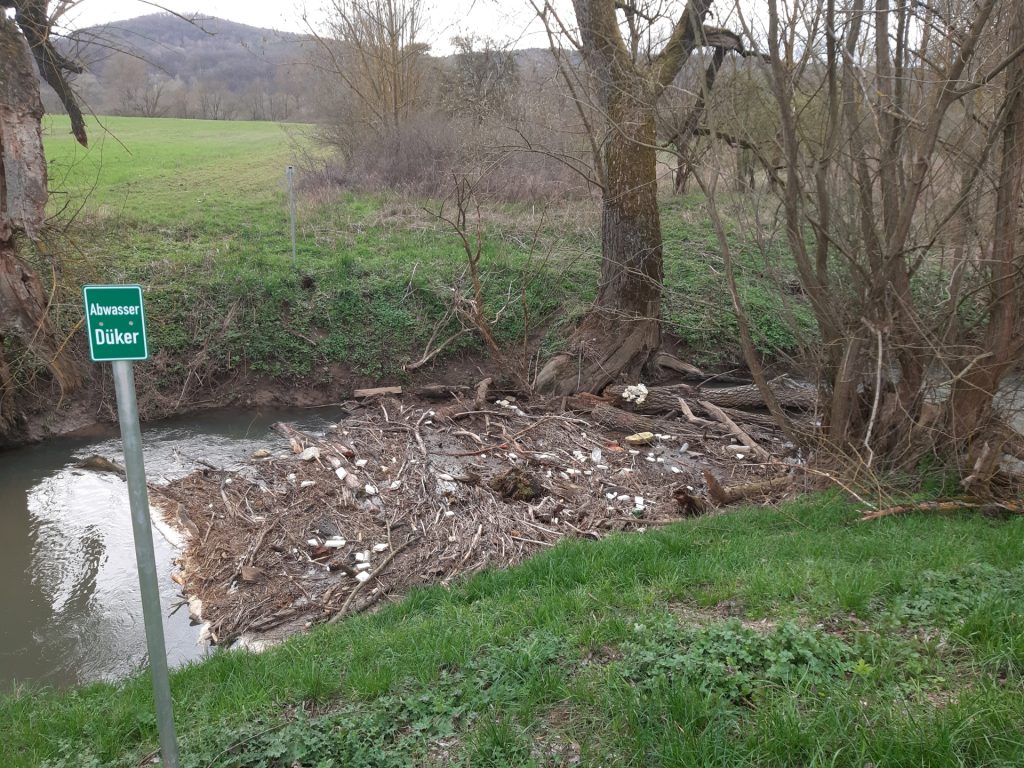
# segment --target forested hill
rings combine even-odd
[[[302,50],[303,36],[255,27],[215,18],[205,18],[192,23],[171,14],[161,13],[79,30],[72,34],[70,41],[78,57],[94,75],[103,76],[111,64],[119,61],[118,52],[125,52],[145,62],[152,68],[169,77],[186,81],[197,78],[217,78],[231,84],[234,89],[242,89],[256,79],[271,79],[281,65],[295,62]]]
[[[85,66],[85,73],[78,77],[75,85],[94,111],[113,114],[218,118],[293,119],[302,117],[304,84],[300,70],[308,58],[309,37],[259,28],[215,18],[204,18],[192,23],[166,12],[77,30],[63,41],[64,51]]]
[[[78,30],[59,41],[64,55],[83,64],[85,71],[74,78],[74,88],[93,113],[130,116],[293,121],[320,121],[331,118],[330,99],[324,99],[322,78],[311,64],[324,49],[310,36],[259,28],[217,18],[205,18],[191,22],[170,13],[159,13]],[[520,74],[545,80],[554,72],[550,52],[542,49],[516,50],[513,54]],[[453,55],[433,56],[428,53],[424,59],[443,71],[452,65]],[[47,110],[55,112],[63,111],[55,95],[44,89]]]

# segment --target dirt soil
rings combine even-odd
[[[282,445],[257,454],[242,472],[203,469],[154,491],[154,501],[187,538],[176,578],[209,639],[218,644],[258,644],[394,600],[416,585],[443,584],[485,568],[509,567],[567,537],[599,538],[612,531],[642,530],[710,511],[703,474],[707,469],[728,485],[784,475],[785,463],[753,464],[731,436],[678,417],[644,420],[654,428],[649,440],[627,441],[630,430],[610,428],[583,404],[563,401],[528,403],[469,394],[442,404],[418,398],[375,398],[342,404],[340,421],[324,434],[306,434],[278,424]],[[751,433],[763,443],[784,451],[780,437],[764,430]]]

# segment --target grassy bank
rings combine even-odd
[[[155,360],[150,372],[157,387],[174,395],[199,383],[226,380],[241,371],[318,384],[342,374],[378,379],[400,377],[403,365],[420,357],[434,333],[442,340],[458,329],[458,321],[448,316],[453,286],[466,288],[465,257],[451,228],[436,218],[440,202],[411,200],[395,195],[357,195],[319,190],[303,172],[315,147],[304,127],[261,123],[108,118],[91,128],[91,149],[77,147],[59,118],[49,121],[46,142],[58,222],[74,215],[65,240],[55,235],[51,247],[65,254],[56,315],[67,332],[81,319],[78,286],[84,282],[139,282],[146,287]],[[571,202],[548,207],[482,204],[484,292],[500,343],[512,343],[526,334],[550,353],[593,299],[599,265],[599,222],[596,202]],[[666,329],[684,343],[687,355],[701,363],[730,363],[739,358],[735,325],[721,276],[721,261],[713,232],[702,216],[699,196],[665,200]],[[751,305],[756,338],[768,352],[791,352],[797,341],[784,319],[786,305],[751,251],[739,247],[741,288]],[[298,260],[292,264],[284,171],[288,163],[300,166]],[[446,356],[480,348],[475,334],[454,341]],[[807,313],[797,306],[797,326],[809,324]]]
[[[1024,757],[1024,519],[923,515],[858,524],[854,510],[834,496],[819,494],[774,510],[754,509],[597,542],[571,541],[508,572],[486,572],[450,589],[427,588],[377,613],[316,630],[262,656],[228,652],[177,672],[172,681],[185,766],[571,765],[638,766],[679,765],[1016,766]],[[19,692],[0,700],[0,765],[133,765],[156,745],[147,679],[140,677],[118,686],[96,685],[62,694]]]

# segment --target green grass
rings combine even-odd
[[[105,118],[91,126],[88,151],[73,142],[63,118],[48,118],[45,137],[56,221],[72,223],[45,245],[61,255],[62,271],[54,309],[59,329],[70,333],[81,317],[79,286],[87,282],[138,282],[145,287],[154,364],[139,373],[176,398],[186,387],[229,379],[240,371],[317,384],[343,372],[371,378],[402,378],[402,365],[420,357],[436,328],[441,339],[458,329],[456,320],[445,320],[453,285],[464,271],[465,259],[454,233],[430,214],[440,203],[407,199],[394,194],[358,195],[299,190],[298,263],[292,264],[284,168],[299,164],[316,148],[306,127],[246,122]],[[508,304],[494,330],[500,343],[515,343],[525,331],[551,353],[595,296],[599,265],[598,218],[594,205],[576,202],[541,211],[531,206],[484,205],[484,287],[489,314]],[[735,321],[722,282],[713,232],[701,215],[701,200],[692,197],[665,201],[666,275],[665,315],[668,331],[682,340],[690,357],[702,364],[731,364],[739,359]],[[806,311],[778,296],[737,234],[740,286],[751,312],[756,340],[769,355],[792,353],[798,340],[786,317],[791,310],[806,327]],[[481,348],[475,333],[451,344],[446,357]]]
[[[967,515],[918,515],[857,524],[855,510],[833,494],[807,497],[776,510],[752,509],[599,542],[569,541],[508,572],[484,572],[450,589],[426,588],[377,613],[313,631],[261,656],[227,651],[175,673],[172,680],[179,734],[186,766],[554,765],[659,766],[680,765],[1015,766],[1024,759],[1024,522]],[[19,691],[0,700],[0,765],[133,765],[156,745],[148,679],[140,677],[116,686],[99,684],[64,693]],[[723,604],[744,619],[724,617]]]

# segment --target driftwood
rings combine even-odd
[[[663,389],[675,396],[681,395],[694,399],[698,398],[712,403],[720,407],[739,409],[765,408],[765,403],[756,385],[752,384],[720,388],[700,388],[682,384],[669,387],[651,389]],[[770,381],[769,386],[783,408],[798,410],[812,410],[817,402],[817,392],[813,386],[796,381],[787,376],[780,376]],[[651,401],[651,391],[646,398]]]
[[[705,378],[705,374],[698,368],[675,357],[665,352],[658,352],[654,358],[654,364],[659,367],[666,368],[690,377]]]
[[[749,448],[760,461],[767,462],[771,460],[769,453],[756,442],[718,407],[706,401],[699,401],[701,406],[720,422],[744,445]]]
[[[711,506],[703,499],[699,496],[687,490],[686,486],[680,486],[673,491],[673,496],[679,506],[682,513],[687,517],[700,516],[707,514],[711,511]]]
[[[680,385],[669,387],[650,387],[644,401],[640,404],[622,399],[625,386],[613,386],[606,388],[605,395],[611,400],[611,404],[628,411],[647,414],[672,413],[682,413],[688,422],[701,426],[717,425],[715,422],[700,419],[693,416],[692,407],[704,409],[681,400],[683,395],[693,398],[698,397],[702,400],[713,403],[733,420],[770,429],[777,429],[774,419],[768,414],[751,412],[729,407],[718,403],[717,394],[731,390],[706,390]]]
[[[99,472],[107,472],[119,475],[122,477],[126,477],[126,469],[118,463],[103,456],[96,454],[92,454],[74,464],[74,467]]]
[[[492,383],[492,378],[488,377],[480,381],[475,388],[475,395],[473,405],[474,409],[479,410],[483,409],[486,405],[487,401],[487,396],[490,386]]]
[[[416,390],[414,394],[419,397],[431,400],[446,400],[468,391],[468,387],[461,385],[453,385],[435,384],[433,385],[426,385]]]
[[[914,512],[953,512],[965,510],[977,510],[982,512],[1024,515],[1024,501],[1008,502],[1003,503],[973,499],[927,501],[897,505],[883,509],[865,512],[860,519],[861,523],[889,516]]]
[[[353,458],[356,454],[351,447],[337,440],[326,438],[318,438],[297,430],[289,424],[279,422],[272,425],[271,428],[290,441],[294,453],[299,453],[306,447],[317,447],[326,456],[333,452],[344,458]]]
[[[362,389],[358,389],[353,392],[353,397],[360,399],[383,395],[402,395],[402,386],[388,386],[382,387]]]
[[[622,395],[626,388],[625,386],[617,385],[604,389],[604,395],[612,397],[612,403],[622,409],[634,412],[651,414],[660,413],[674,413],[680,411],[679,399],[680,393],[673,388],[661,387],[650,387],[642,402],[628,401],[623,399]]]
[[[408,547],[413,542],[418,540],[418,537],[411,537],[396,548],[392,549],[385,559],[370,575],[370,577],[357,583],[348,596],[340,608],[331,616],[328,622],[332,624],[337,622],[347,614],[354,599],[361,589],[368,581],[378,579],[381,574],[387,569],[396,556]]]
[[[599,403],[592,405],[591,414],[594,421],[607,428],[629,433],[650,432],[656,433],[678,431],[670,426],[664,425],[659,421],[609,405]]]
[[[742,500],[772,493],[786,489],[792,483],[792,478],[788,476],[777,477],[767,480],[727,487],[723,486],[710,471],[704,470],[703,475],[708,488],[709,495],[716,504],[723,506]]]
[[[454,403],[437,408],[434,417],[440,421],[453,421],[465,417],[470,417],[486,409],[487,405],[487,399],[490,387],[493,382],[492,378],[487,377],[476,384],[474,388],[474,397],[472,403],[467,403],[460,398]]]

